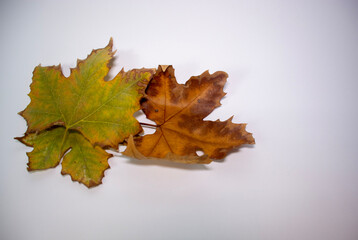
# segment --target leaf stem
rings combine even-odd
[[[152,127],[156,128],[160,126],[152,124],[151,124],[139,122],[142,126]]]

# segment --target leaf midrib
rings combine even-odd
[[[162,125],[163,125],[170,120],[175,117],[180,113],[186,109],[196,101],[199,97],[203,95],[203,93],[207,91],[207,89],[211,87],[212,86],[208,85],[203,89],[205,90],[200,91],[200,93],[194,98],[185,106],[177,112],[172,115],[166,120],[164,122]]]
[[[96,80],[97,79],[92,79],[92,81],[89,81],[87,80],[90,79],[99,71],[93,71],[86,79],[87,81],[85,81],[86,83],[90,82],[90,84],[82,84],[81,91],[75,108],[72,114],[71,119],[69,122],[72,122],[74,116],[77,112],[78,106],[82,99],[85,94],[84,93],[93,85]],[[108,72],[109,70],[107,66],[107,68]],[[85,86],[84,88],[82,87]],[[100,67],[99,68],[100,70]]]
[[[134,81],[125,88],[120,91],[116,94],[115,94],[93,111],[91,112],[86,116],[81,119],[78,120],[74,123],[69,125],[68,128],[73,128],[74,126],[88,118],[94,114],[98,111],[108,103],[112,101],[113,99],[117,97],[121,94],[125,94],[127,90],[131,88],[134,85],[138,83],[138,80]]]

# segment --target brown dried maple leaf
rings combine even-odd
[[[154,120],[157,125],[155,134],[136,137],[130,137],[124,155],[141,159],[152,158],[165,158],[172,161],[188,163],[209,163],[214,159],[219,159],[223,158],[233,149],[243,144],[254,144],[255,141],[252,135],[245,130],[246,124],[236,124],[232,123],[232,117],[225,121],[206,121],[202,120],[207,116],[217,107],[221,105],[220,100],[226,93],[222,92],[228,76],[225,72],[217,72],[211,74],[207,71],[199,76],[192,77],[184,84],[178,84],[174,75],[174,70],[172,66],[168,66],[164,71],[160,65],[158,70],[149,84],[146,90],[146,95],[141,101],[141,106],[148,119]],[[201,156],[196,155],[198,150],[204,151],[205,155]]]

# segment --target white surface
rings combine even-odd
[[[0,239],[87,239],[203,239],[354,240],[358,239],[358,197],[357,128],[358,24],[358,3],[354,1],[192,1],[0,1],[0,100],[1,124],[0,155]],[[113,75],[123,66],[127,69],[137,67],[155,67],[159,64],[174,64],[178,81],[184,82],[192,75],[198,75],[208,68],[211,72],[222,70],[228,72],[227,96],[209,118],[225,120],[234,113],[234,122],[247,122],[249,131],[253,133],[257,143],[254,148],[244,148],[230,155],[222,162],[216,162],[206,166],[186,166],[170,163],[138,162],[121,157],[110,159],[111,169],[107,171],[102,185],[91,190],[60,175],[60,167],[42,172],[28,173],[26,169],[27,158],[25,152],[31,150],[12,138],[23,134],[26,128],[25,120],[15,114],[26,107],[33,68],[40,63],[44,66],[62,64],[65,74],[69,74],[69,67],[74,67],[77,58],[84,58],[94,48],[105,47],[111,35],[114,39],[114,47],[118,50]]]

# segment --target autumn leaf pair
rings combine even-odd
[[[105,170],[109,168],[108,160],[112,155],[106,152],[105,148],[118,149],[118,144],[127,144],[124,155],[140,159],[160,158],[183,163],[209,163],[214,159],[224,158],[229,151],[243,144],[254,144],[254,139],[251,133],[246,132],[244,124],[233,124],[230,119],[225,122],[202,120],[220,105],[220,99],[225,95],[223,89],[227,76],[223,71],[212,74],[206,72],[196,77],[192,77],[183,85],[176,82],[172,65],[165,68],[161,66],[157,69],[134,69],[127,72],[121,71],[111,81],[105,81],[113,55],[112,38],[106,48],[94,50],[85,60],[78,60],[76,68],[72,69],[69,77],[64,77],[60,66],[45,67],[37,66],[33,73],[30,96],[31,102],[20,114],[26,119],[28,128],[24,136],[17,139],[23,143],[34,148],[32,152],[27,153],[29,159],[28,170],[40,170],[55,167],[62,161],[62,174],[69,174],[73,181],[77,181],[91,187],[101,183]],[[132,114],[141,109],[146,114],[147,118],[155,122],[156,132],[148,135],[138,136],[142,131],[141,125]],[[205,155],[199,156],[195,153],[200,149]]]

